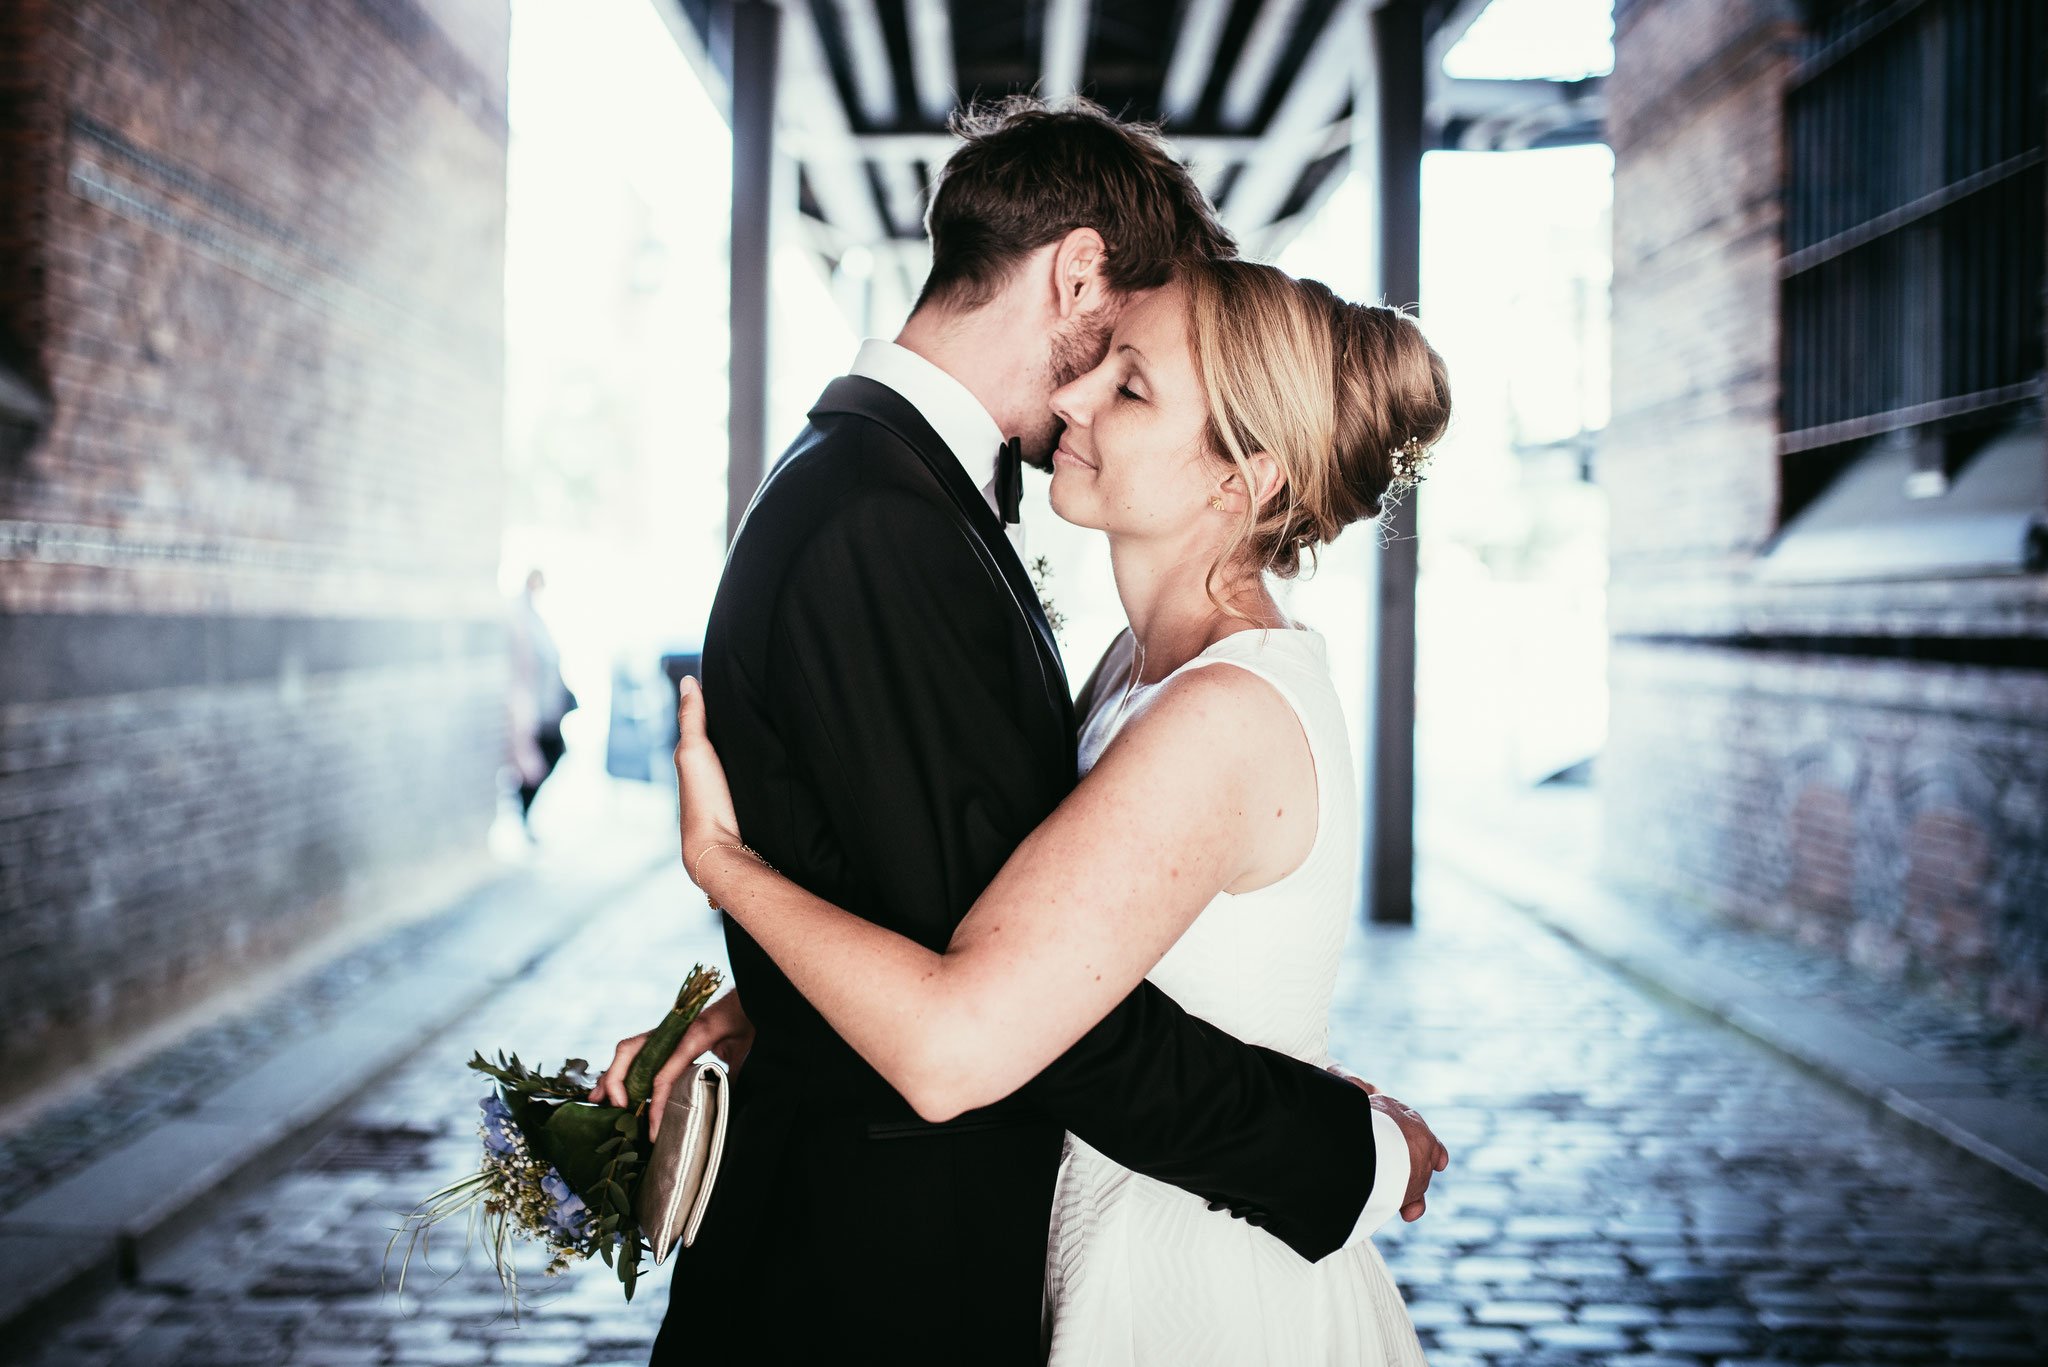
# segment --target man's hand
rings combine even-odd
[[[650,1138],[657,1137],[666,1102],[674,1086],[690,1064],[708,1050],[737,1071],[754,1043],[755,1028],[744,1012],[736,990],[728,992],[705,1007],[694,1020],[666,1063],[655,1074],[649,1103]],[[586,1099],[628,1109],[625,1078],[646,1040],[647,1031],[618,1042],[614,1059]]]
[[[1358,1086],[1369,1094],[1374,1108],[1386,1113],[1400,1128],[1409,1147],[1410,1176],[1400,1213],[1404,1221],[1412,1222],[1422,1217],[1426,1208],[1426,1192],[1433,1174],[1447,1168],[1450,1158],[1447,1148],[1438,1140],[1417,1111],[1383,1092],[1377,1086],[1333,1063],[1327,1070]]]
[[[1425,1197],[1432,1175],[1445,1169],[1450,1161],[1447,1148],[1438,1140],[1418,1112],[1386,1094],[1375,1091],[1371,1099],[1374,1107],[1389,1115],[1400,1127],[1409,1147],[1410,1177],[1400,1213],[1404,1221],[1413,1222],[1425,1214]]]

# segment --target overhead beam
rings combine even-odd
[[[1225,129],[1240,130],[1252,126],[1269,92],[1280,57],[1298,19],[1303,0],[1264,0],[1243,42],[1222,96],[1218,117]]]
[[[1549,111],[1570,112],[1577,106],[1598,103],[1604,110],[1604,78],[1596,76],[1573,81],[1546,79],[1482,79],[1439,77],[1429,82],[1427,110],[1431,122],[1440,125],[1452,118],[1479,118],[1526,115]]]
[[[805,95],[785,102],[781,112],[781,126],[798,149],[811,189],[828,220],[852,242],[874,243],[890,236],[866,173],[843,105],[830,92],[836,90],[824,47],[807,4],[784,5],[781,39],[781,77],[791,90]]]
[[[1311,223],[1347,177],[1355,173],[1351,163],[1352,159],[1348,154],[1345,159],[1329,170],[1299,206],[1282,218],[1271,221],[1263,228],[1240,240],[1240,253],[1250,259],[1268,261],[1275,260]],[[1348,130],[1340,123],[1333,130],[1326,152],[1352,152]]]
[[[1428,83],[1427,117],[1432,145],[1471,151],[1521,150],[1542,142],[1595,142],[1603,140],[1606,109],[1603,77],[1591,77],[1576,81],[1453,79],[1439,75]]]
[[[1445,57],[1465,35],[1493,0],[1457,0],[1428,38],[1424,53],[1424,71],[1431,77],[1441,74]]]
[[[905,15],[911,51],[913,81],[920,115],[929,123],[944,124],[957,103],[957,78],[948,0],[905,0]]]
[[[731,115],[731,93],[725,73],[721,71],[683,8],[680,0],[656,0],[654,8],[723,119],[730,125]]]
[[[905,133],[856,135],[854,141],[861,155],[874,159],[923,160],[935,166],[946,160],[962,143],[948,132],[913,132]]]
[[[875,160],[878,178],[881,182],[892,236],[914,235],[921,232],[923,215],[922,188],[914,166],[907,160],[900,157],[886,157]]]
[[[1161,113],[1168,122],[1191,120],[1196,114],[1214,69],[1216,53],[1231,10],[1231,0],[1188,0],[1163,82],[1160,104]]]
[[[943,162],[961,145],[959,140],[947,132],[856,134],[852,140],[862,156],[877,160],[898,159],[906,161],[922,160],[935,166]],[[1175,155],[1186,161],[1240,161],[1264,149],[1287,145],[1283,140],[1246,136],[1192,134],[1176,135],[1170,132],[1164,138]],[[1334,125],[1316,125],[1297,140],[1293,151],[1311,160],[1333,148],[1327,145],[1331,137],[1345,129],[1347,122],[1339,118]]]
[[[897,105],[892,64],[875,0],[834,0],[834,6],[852,77],[855,97],[864,121],[872,126],[889,126],[897,122]]]
[[[1555,147],[1606,143],[1607,139],[1601,115],[1588,112],[1582,119],[1535,115],[1490,117],[1471,120],[1454,119],[1439,132],[1432,132],[1433,144],[1447,150],[1482,152],[1524,151],[1538,146]]]
[[[1090,0],[1048,0],[1044,15],[1039,92],[1044,99],[1055,100],[1077,93],[1080,89],[1084,69],[1090,24]]]
[[[1247,240],[1268,226],[1285,204],[1323,136],[1358,87],[1369,52],[1365,27],[1368,17],[1367,0],[1342,0],[1328,19],[1266,131],[1231,188],[1221,210],[1226,226]]]

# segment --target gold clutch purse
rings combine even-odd
[[[696,1237],[717,1178],[730,1108],[730,1085],[726,1065],[715,1055],[708,1053],[693,1063],[667,1098],[651,1160],[643,1176],[637,1209],[641,1229],[651,1244],[655,1263],[659,1265],[676,1243],[688,1248]]]

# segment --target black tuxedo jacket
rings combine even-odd
[[[1294,1058],[1236,1041],[1144,983],[1061,1058],[1009,1100],[938,1126],[924,1121],[832,1031],[739,925],[726,920],[729,957],[758,1041],[739,1074],[723,1170],[697,1245],[680,1252],[656,1363],[726,1346],[738,1361],[1036,1362],[1047,1227],[1064,1129],[1117,1161],[1231,1208],[1313,1260],[1342,1245],[1371,1191],[1375,1158],[1369,1102],[1362,1091]],[[908,400],[868,378],[844,377],[828,386],[804,430],[759,492],[732,547],[706,630],[702,677],[710,724],[748,841],[779,869],[820,897],[939,949],[1014,848],[1075,784],[1075,724],[1067,679],[1038,600],[999,522],[949,450]]]

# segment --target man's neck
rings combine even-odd
[[[1020,346],[1020,338],[1034,338],[1038,330],[1016,318],[1001,296],[987,305],[973,310],[957,311],[927,307],[912,315],[894,341],[951,375],[974,395],[1006,435],[1018,431],[1024,424],[1018,396],[1033,394],[1042,383],[1043,356],[1033,357],[1028,341]]]

